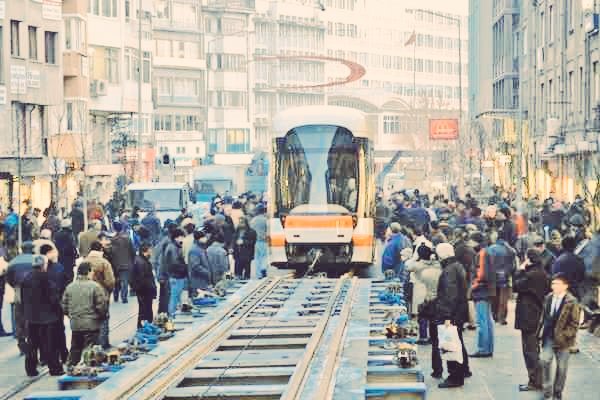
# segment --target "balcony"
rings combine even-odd
[[[255,10],[255,0],[207,0],[207,8],[229,9],[242,10]]]

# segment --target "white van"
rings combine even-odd
[[[126,211],[131,211],[136,205],[140,210],[140,218],[144,217],[150,209],[154,209],[156,215],[160,220],[162,225],[167,219],[175,220],[180,214],[182,208],[188,208],[190,201],[190,191],[189,186],[185,183],[162,183],[150,182],[148,183],[134,183],[127,186],[126,193]]]

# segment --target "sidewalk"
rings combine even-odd
[[[494,357],[490,359],[469,359],[470,367],[474,377],[465,380],[465,387],[456,389],[438,389],[437,385],[440,381],[431,378],[431,346],[419,346],[419,359],[422,365],[428,390],[427,400],[447,400],[451,397],[458,400],[537,400],[542,398],[541,393],[534,393],[530,392],[522,393],[518,392],[518,385],[527,382],[527,375],[521,350],[520,331],[514,330],[514,303],[511,303],[509,313],[509,324],[505,326],[495,324],[495,348]],[[570,357],[567,381],[563,400],[596,400],[600,398],[600,342],[600,338],[595,337],[584,330],[579,330],[578,337],[581,352]],[[476,331],[465,331],[465,342],[468,352],[473,352],[475,348]],[[447,375],[446,366],[444,362],[445,378]]]
[[[25,373],[24,362],[24,357],[19,355],[19,351],[17,347],[16,340],[12,337],[8,337],[0,338],[0,396],[11,388],[20,383],[29,379]],[[110,310],[110,336],[111,344],[116,344],[131,336],[136,329],[138,304],[136,297],[130,297],[128,304],[116,303],[111,301]],[[44,390],[57,390],[57,377],[46,376],[33,384],[27,389],[25,394],[33,391]],[[7,330],[11,328],[10,317],[10,307],[5,305],[2,310],[2,318],[4,326]],[[65,322],[67,339],[67,346],[70,346],[71,331],[70,331],[68,319],[65,318]]]

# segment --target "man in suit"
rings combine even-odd
[[[543,394],[545,399],[561,400],[567,374],[568,362],[570,355],[569,348],[574,345],[579,323],[580,308],[575,297],[569,291],[569,283],[565,275],[560,273],[554,275],[552,279],[552,293],[545,297],[543,317],[540,326],[542,346],[540,361],[543,373]],[[555,376],[551,378],[552,363],[555,358],[557,364]]]

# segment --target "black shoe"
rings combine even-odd
[[[441,379],[443,375],[443,372],[432,372],[430,376],[435,379]]]
[[[51,376],[60,376],[64,375],[64,371],[61,369],[60,370],[52,371],[49,372]]]
[[[39,374],[40,373],[36,370],[31,373],[27,373],[27,376],[31,378],[37,377]]]
[[[128,300],[124,300],[123,299],[122,304],[127,304],[128,302]]]
[[[438,383],[438,388],[442,389],[447,388],[454,388],[461,387],[465,384],[463,383],[455,382],[448,379],[445,380],[439,384]]]
[[[467,327],[468,330],[475,330],[478,328],[475,325],[469,324]]]
[[[465,373],[464,371],[464,376],[465,378],[469,378],[472,377],[472,372],[470,371],[466,371]]]
[[[489,358],[493,357],[493,353],[483,353],[477,352],[468,356],[471,358]]]
[[[519,387],[519,391],[521,392],[534,391],[538,391],[542,388],[537,386],[530,383],[527,384],[520,384]]]
[[[502,325],[507,325],[507,321],[503,321],[499,323]]]

